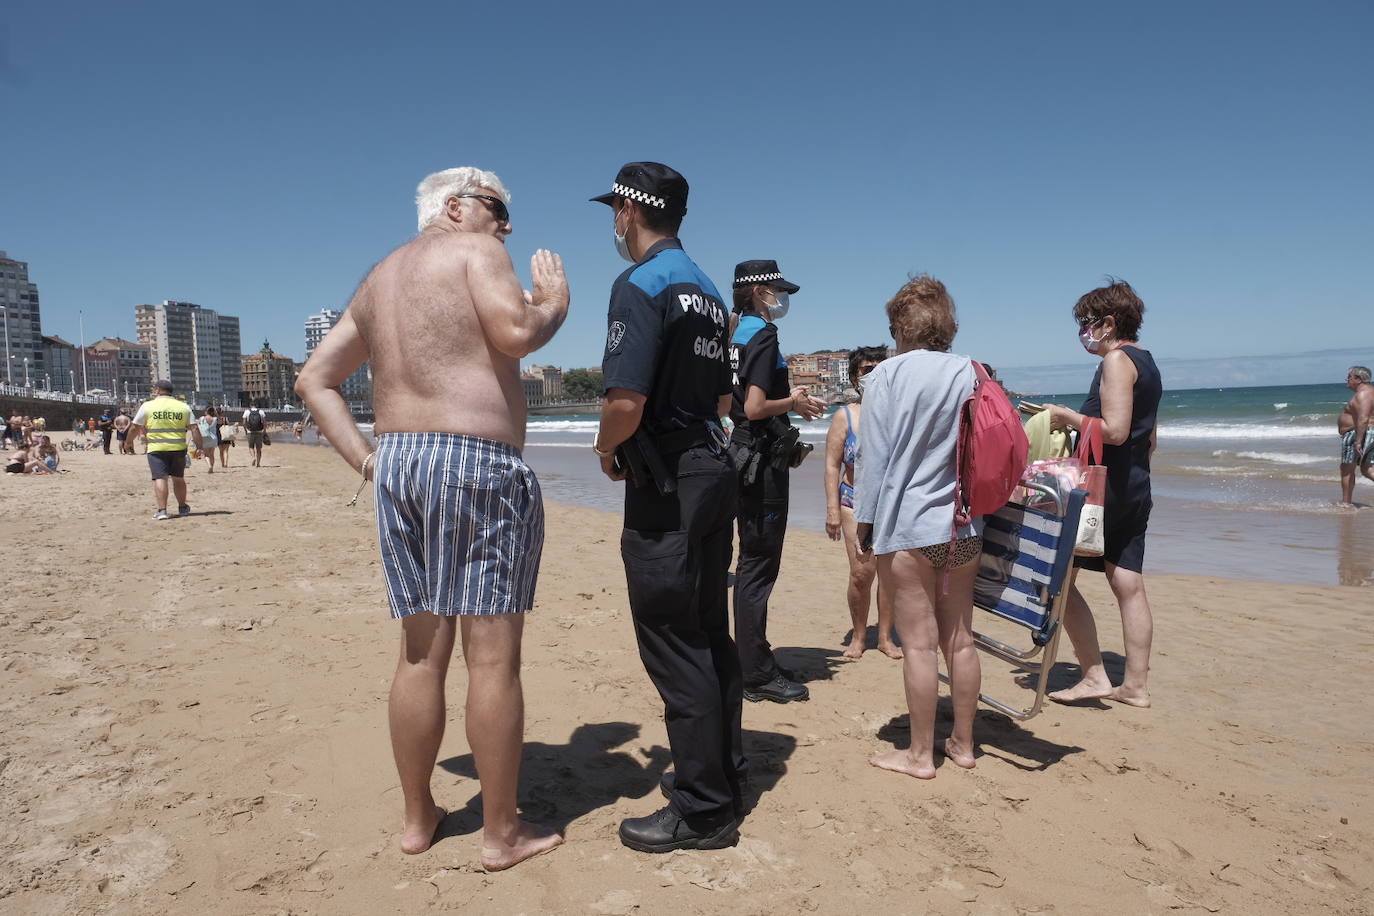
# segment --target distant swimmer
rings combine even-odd
[[[1342,490],[1342,499],[1339,506],[1353,507],[1353,493],[1357,469],[1369,480],[1374,481],[1374,422],[1374,387],[1371,383],[1371,369],[1363,366],[1352,366],[1347,374],[1346,385],[1354,393],[1338,418],[1338,431],[1342,438],[1340,471]]]
[[[520,657],[524,613],[531,609],[543,542],[544,518],[539,481],[522,459],[527,414],[518,360],[549,342],[566,317],[570,297],[561,258],[543,249],[531,261],[532,291],[523,293],[504,243],[511,231],[508,190],[493,173],[465,166],[431,174],[417,188],[420,234],[390,254],[365,277],[340,321],[315,349],[295,384],[322,435],[365,480],[373,479],[382,565],[392,618],[401,619],[401,653],[389,700],[390,733],[404,800],[403,853],[420,854],[434,843],[447,812],[435,803],[430,784],[445,728],[445,677],[458,634],[469,676],[465,727],[479,776],[483,811],[482,864],[487,870],[505,869],[562,843],[558,832],[521,821],[516,808],[524,726]],[[376,451],[353,420],[339,386],[369,360],[374,383]]]

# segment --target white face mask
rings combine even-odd
[[[790,301],[789,294],[785,292],[776,290],[771,290],[774,300],[774,305],[766,306],[770,322],[775,322],[781,319],[787,315],[790,305]]]
[[[618,231],[618,218],[619,214],[617,211],[613,224],[614,243],[617,254],[625,260],[634,263],[635,259],[630,252],[628,244],[626,240],[626,235],[622,234]]]
[[[1086,351],[1093,354],[1098,353],[1102,342],[1105,338],[1105,333],[1099,337],[1093,337],[1091,330],[1092,325],[1090,325],[1080,330],[1078,335],[1080,342]]]

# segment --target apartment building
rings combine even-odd
[[[45,363],[42,339],[39,299],[37,286],[29,280],[28,263],[9,258],[5,251],[0,250],[0,330],[0,342],[4,347],[5,366],[0,368],[0,379],[7,383],[24,385],[26,371],[31,385],[51,374]]]
[[[370,365],[365,362],[361,367],[350,375],[339,388],[351,409],[366,409],[371,404],[371,384]],[[343,311],[324,308],[319,313],[309,316],[305,322],[305,354],[307,362],[317,346],[342,317]]]
[[[117,395],[132,400],[144,400],[151,396],[151,371],[150,346],[120,338],[101,338],[87,349],[91,353],[112,353],[114,358],[110,390]]]
[[[241,372],[239,318],[232,316],[222,316],[197,304],[165,299],[160,305],[135,305],[135,318],[138,342],[149,347],[148,380],[169,379],[179,394],[213,400],[225,397],[237,398],[243,387]]]

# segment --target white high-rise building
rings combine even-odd
[[[313,314],[307,318],[304,325],[305,335],[305,355],[308,362],[313,351],[342,317],[343,311],[326,308],[322,308],[318,314]],[[367,409],[370,405],[371,393],[370,368],[366,361],[360,368],[350,375],[339,389],[352,409]]]
[[[239,318],[223,315],[193,303],[165,300],[161,305],[135,305],[138,342],[149,346],[149,380],[166,379],[171,381],[177,394],[186,397],[196,396],[215,401],[223,397],[237,400],[241,388]]]

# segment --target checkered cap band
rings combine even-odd
[[[661,209],[666,209],[667,201],[662,198],[654,196],[642,191],[613,182],[612,193]]]
[[[783,279],[783,275],[779,272],[768,273],[752,275],[736,278],[733,284],[736,287],[749,284]]]

